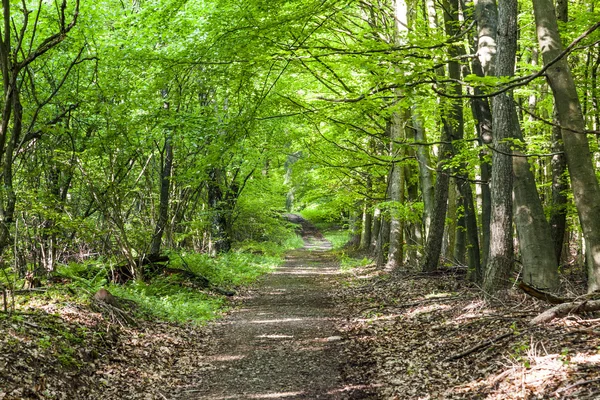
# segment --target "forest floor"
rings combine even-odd
[[[521,399],[600,399],[600,320],[572,316],[532,328],[528,321],[549,306],[516,292],[493,303],[483,301],[480,289],[470,286],[459,269],[434,275],[408,271],[390,273],[369,265],[342,273],[334,251],[313,226],[302,221],[306,246],[287,254],[285,264],[236,297],[234,310],[222,320],[201,327],[148,321],[119,321],[76,304],[67,304],[46,298],[29,311],[10,316],[0,314],[0,400],[33,399],[210,399]]]

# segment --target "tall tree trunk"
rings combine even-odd
[[[554,253],[554,249],[550,227],[546,219],[542,204],[536,188],[536,180],[526,157],[519,157],[522,153],[515,150],[512,162],[514,174],[513,188],[514,210],[514,217],[519,239],[519,244],[523,266],[523,281],[539,288],[551,291],[557,290],[559,285],[558,266]],[[516,139],[522,140],[519,123],[516,117],[516,109],[513,102],[512,106],[515,117],[512,121],[515,125],[512,130]]]
[[[433,176],[429,150],[429,146],[424,145],[426,142],[426,137],[424,129],[420,119],[416,112],[416,108],[412,109],[412,120],[414,131],[414,138],[415,142],[423,144],[417,145],[416,156],[419,166],[419,179],[423,202],[423,221],[424,237],[426,238],[429,233],[429,228],[431,221],[431,217],[433,213],[434,197]]]
[[[490,186],[492,204],[490,230],[490,248],[488,262],[484,275],[483,288],[487,294],[492,294],[510,285],[509,277],[512,269],[514,254],[512,236],[512,165],[510,144],[505,140],[510,138],[515,125],[517,116],[511,98],[505,93],[493,97],[493,143],[494,149],[492,157],[492,174]],[[496,65],[496,76],[502,76],[512,75],[514,71],[517,33],[517,0],[501,0],[498,9],[498,25]]]
[[[376,250],[379,239],[379,236],[382,222],[381,209],[375,206],[373,213],[373,226],[371,232],[371,241],[369,246],[369,250],[375,258],[376,256]]]
[[[152,240],[150,251],[150,255],[159,255],[161,248],[162,238],[168,223],[169,202],[171,174],[173,161],[172,132],[168,132],[165,138],[164,153],[161,173],[160,178],[160,189],[159,212],[154,234]]]
[[[223,192],[221,188],[221,176],[223,172],[218,168],[212,168],[209,174],[208,187],[208,204],[212,213],[211,236],[209,253],[214,256],[220,253],[229,251],[231,247],[231,240],[229,236],[229,232],[225,206],[225,200]]]
[[[364,250],[368,250],[370,246],[372,235],[373,216],[373,212],[371,209],[371,201],[369,198],[365,198],[363,202],[362,219],[362,230],[359,249]],[[371,195],[372,189],[371,177],[367,175],[366,181],[367,189],[369,197]]]
[[[545,74],[547,78],[554,95],[559,124],[562,128],[562,136],[564,144],[575,204],[577,209],[585,240],[587,253],[588,291],[592,292],[600,289],[600,200],[600,189],[593,165],[588,138],[584,133],[585,123],[574,80],[566,59],[562,58],[550,66]],[[553,62],[563,49],[559,33],[555,10],[551,0],[533,0],[538,39],[545,65]]]
[[[471,280],[478,282],[481,280],[482,273],[478,232],[475,205],[473,201],[473,195],[471,185],[469,181],[464,179],[457,182],[459,192],[462,194],[465,219],[465,231],[467,247],[467,255],[469,270],[469,276]]]
[[[432,271],[437,270],[442,246],[446,216],[449,187],[449,175],[444,169],[453,152],[452,141],[462,137],[463,118],[461,101],[453,100],[449,106],[449,113],[443,117],[443,127],[441,139],[443,143],[440,147],[437,169],[438,173],[436,178],[434,200],[434,212],[432,216],[429,233],[425,248],[425,255],[421,267],[425,271]],[[456,24],[458,20],[458,0],[445,1],[443,3],[446,34],[451,37],[457,28]],[[460,76],[460,67],[457,61],[449,61],[448,66],[450,77]],[[449,84],[448,91],[453,95],[460,95],[462,91],[460,84]],[[449,52],[451,58],[457,55],[457,48],[453,46]],[[430,11],[429,20],[433,19]]]
[[[375,250],[375,255],[376,265],[381,267],[385,264],[387,256],[389,246],[390,234],[390,224],[389,220],[386,216],[382,214],[381,219],[381,223],[377,242]]]
[[[475,17],[477,24],[477,56],[473,60],[471,65],[473,73],[481,77],[488,75],[493,75],[493,68],[495,63],[497,23],[497,9],[495,0],[477,0],[475,7]],[[480,157],[481,180],[484,182],[481,187],[481,264],[486,266],[488,258],[490,239],[491,197],[489,184],[491,177],[491,166],[488,160],[488,150],[481,150]],[[492,144],[492,116],[489,102],[487,98],[472,98],[471,103],[472,110],[477,123],[476,128],[482,145]],[[483,277],[481,272],[474,278],[480,282]],[[482,94],[481,89],[475,89],[476,96]]]
[[[423,271],[435,271],[438,267],[444,233],[445,222],[449,187],[449,173],[443,169],[452,154],[452,147],[448,144],[442,144],[440,147],[439,161],[437,167],[438,171],[434,189],[434,212],[431,219],[430,228],[424,252],[425,252],[421,267]],[[444,134],[443,141],[448,142],[449,136]]]
[[[407,121],[403,110],[399,109],[392,113],[390,128],[390,155],[396,160],[392,166],[392,170],[390,176],[390,200],[397,203],[402,203],[404,194],[404,175],[403,171],[404,167],[400,160],[403,154],[403,147],[400,147],[398,143],[404,136],[405,126]],[[392,207],[390,218],[390,232],[388,258],[385,268],[394,269],[400,266],[403,260],[403,236],[404,224],[399,212],[395,212]],[[405,0],[395,0],[394,5],[396,30],[395,45],[401,45],[408,30],[408,8]],[[396,94],[400,98],[401,92],[396,90]]]
[[[557,262],[560,266],[566,228],[567,208],[568,203],[567,192],[569,186],[567,176],[567,163],[564,146],[561,135],[561,129],[557,126],[559,123],[555,106],[553,117],[555,124],[552,129],[552,153],[554,153],[551,160],[552,180],[551,190],[552,192],[552,200],[550,214],[550,223],[556,258]],[[568,0],[556,0],[557,14],[557,20],[564,22],[568,22]]]
[[[402,149],[397,143],[402,139],[404,128],[404,124],[399,110],[393,113],[390,125],[390,154],[395,160],[391,168],[389,185],[390,201],[400,204],[402,202],[404,181],[403,183],[403,165],[400,161],[402,154]],[[389,248],[386,269],[394,269],[398,267],[402,264],[403,252],[402,244],[403,240],[403,222],[400,213],[396,212],[392,206],[390,220]]]
[[[554,126],[552,130],[552,151],[554,154],[551,159],[552,179],[552,201],[550,213],[550,223],[556,261],[560,266],[562,254],[566,228],[567,211],[568,201],[567,193],[569,186],[567,175],[567,163],[564,152],[564,146],[561,135],[561,128]],[[555,112],[554,122],[558,122]]]

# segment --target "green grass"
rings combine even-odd
[[[367,266],[373,262],[372,260],[366,257],[360,259],[351,257],[346,254],[342,252],[339,258],[340,260],[340,267],[342,271],[348,271],[354,268]]]
[[[192,288],[182,287],[171,279],[159,277],[148,283],[140,281],[133,281],[124,286],[116,285],[110,285],[107,289],[116,296],[135,301],[143,313],[148,317],[172,322],[200,324],[218,317],[226,308],[226,303],[223,297],[208,294]]]
[[[331,242],[334,250],[338,250],[343,248],[349,241],[350,237],[350,231],[346,230],[341,230],[335,229],[333,230],[322,230],[323,235],[327,240]]]
[[[52,291],[53,296],[64,296],[67,291],[74,294],[78,301],[85,302],[98,290],[103,287],[116,296],[131,300],[136,303],[143,316],[171,322],[200,324],[216,318],[228,309],[228,304],[224,296],[215,294],[209,290],[201,290],[193,286],[189,281],[176,275],[168,277],[158,276],[147,282],[141,281],[131,281],[124,285],[109,284],[108,279],[111,262],[105,258],[83,263],[72,263],[60,267],[58,273],[71,281],[65,288]],[[243,242],[233,251],[214,258],[205,254],[169,252],[170,261],[169,267],[186,270],[207,278],[214,287],[231,290],[254,283],[260,276],[270,272],[283,262],[283,255],[286,250],[301,247],[303,243],[302,239],[295,234],[291,234],[279,244],[264,242]]]

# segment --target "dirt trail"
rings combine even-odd
[[[340,375],[341,349],[344,343],[335,328],[336,311],[328,295],[335,287],[339,271],[335,262],[327,253],[332,245],[311,229],[305,238],[305,248],[288,253],[284,265],[271,274],[264,277],[242,302],[240,309],[214,326],[213,342],[203,361],[214,366],[211,370],[199,372],[194,383],[181,389],[168,398],[217,400],[226,399],[338,399],[358,398],[344,390]]]

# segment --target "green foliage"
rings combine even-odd
[[[344,219],[342,213],[343,209],[330,202],[327,202],[322,206],[315,204],[310,205],[300,211],[300,215],[307,220],[308,220],[315,224],[324,223],[330,224],[331,223],[340,222]]]
[[[233,287],[248,284],[252,282],[262,275],[270,271],[274,268],[281,262],[281,258],[277,256],[256,254],[241,252],[225,253],[216,258],[211,257],[205,254],[193,254],[185,255],[180,259],[175,258],[171,264],[174,268],[187,269],[197,274],[204,276],[214,285],[221,287]]]
[[[225,304],[222,297],[214,296],[201,292],[196,289],[182,287],[169,278],[156,278],[151,282],[133,281],[124,286],[112,285],[108,288],[114,295],[135,301],[146,315],[163,320],[184,323],[188,322],[197,324],[214,318],[224,311]]]
[[[107,279],[110,268],[106,260],[97,260],[84,263],[72,263],[60,267],[58,272],[62,276],[71,280],[68,288],[78,296],[80,301],[84,301],[101,288],[105,287],[116,296],[132,300],[139,305],[143,315],[152,318],[183,323],[189,322],[199,324],[217,317],[228,307],[223,296],[201,291],[189,282],[176,276],[170,277],[159,276],[148,282],[132,281],[124,285],[108,284]],[[246,242],[236,251],[223,254],[216,258],[201,253],[191,253],[180,256],[176,253],[170,253],[171,260],[170,267],[191,271],[208,279],[212,285],[222,288],[235,288],[253,283],[258,277],[271,271],[282,262],[281,256],[286,249],[299,247],[302,243],[298,236],[287,231],[287,237],[281,245],[274,242]],[[58,289],[48,294],[52,296],[64,296],[65,292]]]
[[[332,229],[330,230],[324,230],[322,231],[324,238],[331,242],[333,250],[338,250],[343,248],[349,241],[351,232],[348,230]]]
[[[342,252],[340,256],[340,267],[342,271],[348,271],[355,268],[362,267],[366,266],[372,263],[372,260],[366,257],[360,259],[352,257],[343,252]]]

